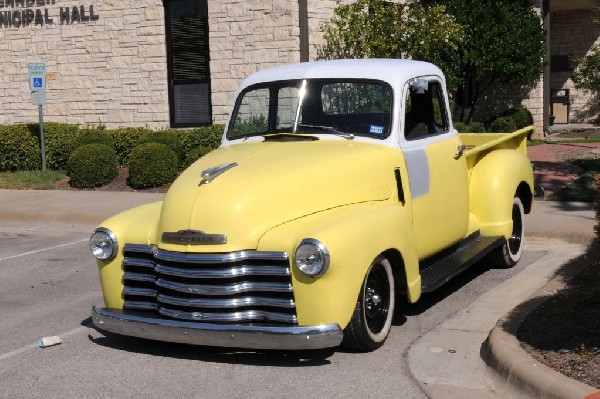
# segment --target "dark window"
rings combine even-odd
[[[555,55],[551,56],[551,60],[550,64],[551,72],[572,72],[573,69],[570,60],[570,56],[566,55]]]
[[[172,127],[189,127],[207,125],[212,122],[210,97],[209,42],[208,9],[207,0],[165,0],[168,63],[169,94],[171,123]]]

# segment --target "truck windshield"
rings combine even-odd
[[[392,100],[392,92],[390,86],[380,81],[352,80],[308,79],[307,80],[279,81],[251,86],[242,92],[237,100],[227,133],[229,139],[282,133],[347,135],[365,136],[382,139],[388,136],[390,131]]]

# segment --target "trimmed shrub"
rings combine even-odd
[[[176,133],[180,138],[183,144],[185,153],[188,154],[200,147],[205,147],[211,149],[215,149],[220,146],[224,130],[224,125],[214,125],[198,128],[191,130],[181,130]]]
[[[473,122],[469,124],[466,124],[462,122],[455,122],[454,126],[458,132],[463,133],[484,133],[486,130],[484,124],[480,122]]]
[[[197,160],[199,159],[211,151],[212,151],[212,149],[207,147],[201,146],[197,148],[192,150],[187,154],[184,167],[185,166],[187,168]]]
[[[469,131],[473,133],[482,133],[486,132],[486,130],[485,125],[481,122],[472,122],[469,126]]]
[[[79,132],[79,126],[52,122],[46,122],[44,126],[46,161],[47,168],[53,170],[66,170],[66,165],[72,150],[73,141]],[[29,123],[28,127],[31,133],[39,138],[39,123]]]
[[[92,128],[90,129],[83,129],[78,133],[73,142],[72,147],[73,150],[81,146],[91,144],[103,144],[108,146],[114,149],[114,141],[110,135],[103,129],[96,129]]]
[[[185,158],[184,148],[182,143],[176,131],[166,130],[162,131],[151,131],[145,134],[139,139],[138,144],[139,145],[147,143],[158,143],[166,145],[169,148],[175,153],[178,159],[179,163],[182,163]]]
[[[516,130],[516,125],[512,118],[506,117],[499,117],[495,118],[491,124],[491,131],[498,133],[502,132],[503,133],[507,133],[512,132]]]
[[[468,125],[462,122],[457,122],[455,123],[454,124],[454,128],[460,133],[465,133],[469,132],[468,129]]]
[[[115,150],[106,144],[96,143],[81,145],[73,151],[67,163],[67,172],[70,177],[69,185],[78,188],[89,188],[101,186],[111,181],[117,174],[118,161]]]
[[[521,105],[520,107],[512,108],[504,112],[501,116],[508,117],[514,121],[516,128],[515,130],[524,128],[533,124],[533,117],[530,111],[525,107]]]
[[[41,165],[41,158],[39,148],[39,142],[37,135],[33,135],[26,124],[19,125],[0,125],[0,172],[8,171],[12,172],[17,171],[32,170],[39,169]]]
[[[131,187],[138,188],[147,188],[158,187],[172,182],[177,175],[179,167],[179,161],[175,152],[165,144],[150,142],[136,146],[131,152],[129,158],[129,178],[128,183]]]
[[[130,128],[123,128],[106,131],[113,139],[118,158],[120,165],[127,165],[129,156],[134,147],[137,145],[142,136],[150,132],[150,130],[144,127],[134,127]]]

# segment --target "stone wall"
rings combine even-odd
[[[148,126],[152,128],[167,127],[169,119],[168,106],[166,53],[164,25],[164,9],[161,0],[82,0],[78,1],[58,0],[1,0],[0,5],[0,62],[2,66],[0,77],[0,124],[7,124],[37,121],[37,106],[31,104],[27,63],[42,61],[46,63],[48,76],[47,104],[44,108],[45,120],[85,125],[103,124],[110,128],[120,126]],[[34,18],[28,23],[29,10]],[[21,14],[19,19],[10,18]]]
[[[600,15],[595,15],[589,10],[576,10],[572,11],[555,12],[551,14],[551,31],[550,50],[551,56],[558,56],[581,57],[588,53],[595,43],[600,45]],[[600,117],[600,106],[597,101],[593,101],[591,94],[583,90],[575,90],[570,71],[563,72],[551,72],[550,79],[551,89],[569,89],[571,102],[570,113],[570,123],[594,122]]]

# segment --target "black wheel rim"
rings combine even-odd
[[[518,253],[520,249],[522,240],[523,221],[522,223],[520,208],[514,203],[512,210],[513,229],[512,230],[511,236],[508,241],[509,251],[514,255]]]
[[[372,268],[368,276],[365,286],[364,298],[365,308],[365,315],[368,328],[374,335],[382,331],[388,319],[389,308],[390,304],[390,296],[389,281],[387,273],[384,267],[380,264],[376,264]]]

